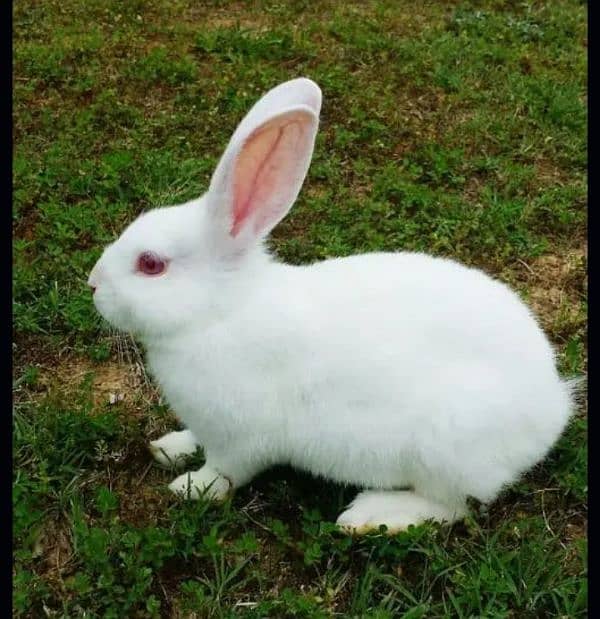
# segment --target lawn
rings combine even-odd
[[[302,75],[316,80],[324,94],[321,128],[311,169],[296,207],[272,235],[271,246],[282,259],[296,264],[372,250],[422,250],[477,266],[515,287],[534,309],[555,346],[564,376],[586,372],[587,5],[576,0],[455,2],[451,1],[161,0],[24,0],[14,3],[14,222],[13,601],[15,617],[455,617],[584,617],[587,613],[587,421],[585,404],[548,458],[491,506],[475,505],[464,525],[425,525],[391,537],[376,533],[355,540],[336,531],[333,521],[355,491],[285,468],[269,471],[220,506],[179,501],[165,488],[174,475],[153,465],[146,444],[178,424],[143,369],[143,352],[127,335],[111,332],[95,313],[85,278],[102,250],[141,210],[184,201],[201,194],[235,125],[258,97],[277,83]]]

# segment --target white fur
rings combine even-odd
[[[208,194],[182,206],[153,210],[136,220],[113,245],[108,247],[90,275],[98,310],[115,326],[136,332],[146,346],[149,366],[174,410],[204,448],[209,475],[218,472],[238,487],[269,466],[284,462],[337,481],[382,490],[411,487],[406,510],[399,510],[400,493],[378,502],[380,513],[359,514],[356,524],[406,524],[407,520],[447,519],[448,514],[462,514],[468,495],[487,503],[545,455],[564,429],[572,409],[570,388],[557,374],[552,348],[527,307],[509,288],[481,272],[444,259],[411,253],[376,253],[328,260],[308,266],[291,266],[274,261],[263,248],[262,239],[290,208],[303,181],[313,147],[321,94],[313,82],[304,79],[290,81],[268,93],[241,123],[219,165]],[[247,194],[254,209],[237,232],[232,230],[233,213],[244,211],[235,201],[236,164],[248,177],[244,148],[267,152],[260,142],[264,126],[285,136],[277,159],[264,158],[276,186],[256,174],[258,193]],[[170,258],[166,274],[151,278],[135,272],[136,256],[149,249]],[[361,499],[347,513],[355,515]],[[198,473],[201,486],[207,474]],[[287,133],[291,117],[296,125]],[[414,495],[421,501],[416,512]]]
[[[183,474],[178,477],[169,485],[169,489],[173,492],[189,499],[197,499],[203,496],[214,501],[221,501],[226,498],[231,488],[230,482],[209,466],[204,466],[200,470],[188,472]]]
[[[432,518],[441,522],[451,523],[465,515],[465,508],[451,508],[422,497],[410,490],[400,491],[366,491],[359,493],[347,510],[338,517],[337,524],[344,530],[350,533],[360,534],[374,529],[378,529],[381,524],[385,524],[390,534],[407,529],[411,525],[416,525]]]
[[[183,430],[169,433],[156,440],[150,442],[149,448],[156,461],[164,468],[179,468],[183,466],[188,458],[195,453],[197,446],[197,442],[191,431],[187,430]]]

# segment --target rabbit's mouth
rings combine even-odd
[[[104,280],[96,286],[89,284],[92,289],[92,300],[96,310],[101,317],[113,328],[123,332],[131,333],[135,332],[137,320],[132,311],[126,304],[119,300],[119,295],[114,292],[109,282]]]

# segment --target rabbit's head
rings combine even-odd
[[[308,79],[301,78],[278,85],[257,102],[237,128],[214,173],[208,190],[201,198],[182,205],[155,209],[138,217],[117,240],[106,248],[90,274],[88,282],[93,291],[96,308],[115,327],[142,335],[155,336],[172,333],[187,324],[210,321],[221,312],[234,310],[237,303],[230,295],[240,294],[255,282],[266,259],[262,241],[274,226],[285,216],[297,197],[309,166],[318,126],[321,98],[319,87]]]

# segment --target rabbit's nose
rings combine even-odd
[[[93,295],[98,287],[99,273],[99,267],[97,262],[96,264],[90,273],[87,281],[87,285],[91,288]]]
[[[90,288],[92,292],[92,294],[94,294],[97,288],[97,278],[91,275],[88,279],[87,284]]]

